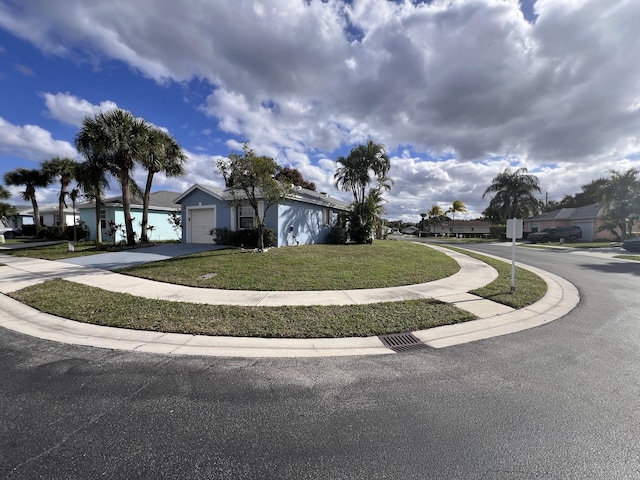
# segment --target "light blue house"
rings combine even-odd
[[[180,207],[175,201],[180,192],[162,191],[150,193],[150,204],[148,218],[149,229],[148,233],[149,241],[179,241],[181,232],[174,229],[169,221],[172,213],[179,213]],[[113,242],[115,236],[115,243],[127,239],[124,233],[124,211],[122,205],[122,196],[116,196],[104,200],[100,215],[103,242]],[[86,202],[76,205],[79,212],[80,219],[89,229],[89,240],[96,240],[95,202]],[[134,230],[137,234],[136,238],[140,239],[142,215],[142,200],[134,197],[131,201],[131,213]],[[123,225],[121,229],[110,235],[110,225]]]
[[[265,227],[276,232],[278,247],[296,244],[307,244],[326,243],[328,235],[340,212],[349,211],[349,204],[324,194],[295,186],[292,193],[264,211],[264,202],[259,206],[261,218],[265,219]],[[187,243],[215,243],[211,232],[217,228],[226,228],[231,231],[254,228],[254,213],[251,206],[232,206],[232,189],[206,186],[195,184],[174,201],[181,205],[182,221],[182,240]]]

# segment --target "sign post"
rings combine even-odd
[[[515,250],[516,242],[516,238],[522,238],[523,234],[523,219],[508,219],[507,222],[506,234],[507,238],[512,239],[512,257],[511,280],[511,286],[510,293],[514,295],[516,287],[515,280],[515,256],[516,248]]]

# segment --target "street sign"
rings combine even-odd
[[[506,237],[509,239],[515,239],[522,238],[523,234],[523,219],[507,219]]]

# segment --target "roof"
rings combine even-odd
[[[156,210],[174,210],[179,209],[180,206],[175,201],[180,194],[177,192],[163,190],[163,191],[154,192],[150,193],[150,208]],[[102,203],[106,206],[121,206],[122,202],[122,195],[120,195],[103,199]],[[131,201],[131,208],[142,208],[142,199],[136,196],[132,196]],[[78,209],[95,208],[95,201],[91,201],[76,205]]]
[[[304,203],[326,206],[346,211],[350,208],[349,204],[333,197],[323,192],[318,192],[296,186],[286,198]],[[227,201],[232,201],[234,198],[233,194],[234,189],[230,188],[224,188],[194,184],[190,188],[175,199],[175,203],[179,203],[192,192],[198,189],[220,200]]]
[[[561,220],[572,220],[602,218],[604,215],[603,207],[598,203],[581,207],[573,208],[564,208],[544,213],[541,215],[527,219],[527,221]]]
[[[48,204],[39,205],[38,207],[40,214],[53,213],[59,213],[59,207],[58,203],[52,203]],[[17,214],[13,214],[20,216],[33,216],[33,206],[16,206]],[[64,209],[64,213],[70,214],[74,214],[73,208],[68,201],[68,206]],[[76,204],[76,213],[78,209]],[[8,216],[12,216],[10,213]]]

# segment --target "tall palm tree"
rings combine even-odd
[[[104,192],[109,188],[108,173],[104,164],[92,158],[88,158],[83,162],[78,165],[76,171],[76,180],[80,189],[86,198],[95,202],[95,213],[96,243],[102,243],[102,226],[101,222],[102,200],[104,196]]]
[[[21,194],[22,199],[31,202],[33,209],[33,215],[36,234],[37,236],[42,229],[39,209],[36,197],[36,189],[48,186],[51,182],[51,177],[46,173],[39,169],[33,169],[17,168],[4,174],[4,183],[8,186],[24,186],[25,190]]]
[[[150,132],[148,144],[148,152],[140,158],[140,164],[147,170],[147,175],[143,197],[143,209],[141,227],[141,242],[148,242],[148,220],[150,196],[154,175],[161,172],[170,177],[182,176],[185,172],[184,167],[187,158],[177,142],[170,134],[157,128],[152,128]]]
[[[483,194],[483,198],[490,193],[496,193],[491,202],[493,208],[500,208],[502,220],[505,221],[510,218],[525,218],[533,216],[541,212],[543,206],[541,201],[535,197],[534,192],[540,192],[539,181],[537,177],[528,173],[527,168],[522,167],[513,171],[508,168],[494,178]]]
[[[127,244],[131,246],[135,245],[135,235],[131,213],[131,190],[136,187],[132,176],[132,172],[136,162],[140,161],[147,151],[150,128],[149,124],[142,119],[137,118],[130,112],[119,109],[115,109],[96,114],[94,118],[86,117],[79,132],[76,137],[75,144],[79,151],[88,158],[92,158],[105,164],[107,171],[117,178],[122,194],[123,213],[124,213]]]
[[[340,157],[336,160],[337,168],[334,177],[335,186],[340,189],[352,193],[354,199],[349,230],[350,237],[358,243],[363,243],[369,240],[371,232],[374,227],[372,221],[373,217],[368,214],[367,201],[367,187],[374,182],[374,186],[370,191],[377,190],[375,195],[381,198],[383,190],[390,190],[393,182],[388,175],[390,168],[390,160],[385,150],[385,146],[369,140],[366,145],[359,145],[353,148],[347,157]]]
[[[623,241],[632,230],[633,225],[640,217],[640,181],[636,178],[640,172],[636,168],[631,168],[625,172],[611,171],[612,175],[605,183],[600,192],[600,197],[604,205],[604,209],[609,220],[607,229],[613,231],[619,228]]]
[[[433,224],[434,222],[438,222],[444,214],[443,210],[439,205],[435,204],[427,211],[427,216],[429,224]],[[436,233],[434,232],[432,231],[432,233]]]
[[[375,182],[376,186],[380,186],[386,190],[390,190],[393,183],[388,174],[391,165],[389,157],[386,153],[385,146],[381,144],[376,144],[370,139],[366,145],[359,145],[353,148],[347,157],[339,157],[336,161],[338,167],[334,175],[334,179],[336,187],[344,191],[350,191],[354,196],[355,203],[362,204],[365,202],[366,192],[366,187]]]
[[[54,157],[54,158],[41,162],[41,166],[44,172],[48,174],[52,178],[59,177],[60,183],[60,190],[58,198],[58,205],[61,231],[63,231],[66,226],[66,217],[64,213],[64,209],[66,205],[67,188],[71,182],[75,177],[75,173],[78,162],[69,158]],[[75,216],[75,209],[74,211],[74,218]]]
[[[452,213],[452,224],[451,228],[453,234],[454,231],[455,217],[455,213],[458,212],[463,213],[467,212],[467,210],[465,204],[460,200],[454,200],[451,207],[448,210],[448,212]]]

